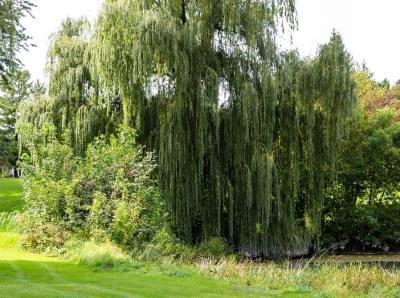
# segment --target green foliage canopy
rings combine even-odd
[[[15,166],[18,155],[16,133],[15,129],[18,105],[23,101],[29,98],[31,91],[30,75],[28,71],[15,68],[9,73],[7,82],[3,81],[0,81],[0,173],[3,166],[7,168],[11,165]]]
[[[400,94],[400,89],[395,86],[389,88],[386,84],[376,83],[367,69],[360,71],[356,71],[354,75],[357,82],[361,106],[357,119],[350,129],[348,138],[341,145],[337,182],[327,193],[324,209],[324,225],[323,234],[324,242],[328,244],[341,243],[346,249],[397,249],[400,242],[398,212],[400,208],[400,118],[400,102],[397,98]]]
[[[26,0],[0,0],[0,79],[5,80],[11,70],[17,67],[20,63],[16,56],[17,52],[21,49],[25,49],[29,46],[28,41],[30,39],[21,23],[22,18],[31,14],[31,10],[34,5],[32,1]]]

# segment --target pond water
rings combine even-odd
[[[364,265],[379,266],[385,268],[400,269],[400,254],[349,254],[345,255],[335,255],[323,256],[311,258],[307,258],[292,260],[295,265],[302,266],[309,264],[316,265],[321,264],[344,265],[357,264]]]

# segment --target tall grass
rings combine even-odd
[[[6,212],[0,212],[0,231],[5,232],[3,231],[10,232],[18,232],[20,229],[20,221],[21,213],[17,211],[14,211],[10,213]]]
[[[307,262],[302,264],[289,261],[281,263],[273,262],[262,263],[248,262],[238,262],[233,259],[221,259],[216,262],[211,259],[203,259],[195,264],[196,268],[202,272],[213,276],[219,279],[238,281],[243,284],[277,290],[291,288],[301,289],[334,297],[357,296],[386,297],[400,297],[400,271],[395,269],[386,269],[378,266],[374,266],[358,263],[344,265],[339,263],[330,262],[329,260],[312,263]]]
[[[134,264],[133,259],[125,253],[116,245],[110,242],[99,243],[92,241],[83,242],[76,240],[70,240],[65,247],[66,250],[64,256],[68,259],[85,266],[105,270],[121,270],[126,271],[131,269]]]

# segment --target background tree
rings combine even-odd
[[[16,113],[19,103],[28,98],[30,95],[31,90],[30,75],[28,71],[19,69],[13,69],[11,73],[9,73],[7,83],[4,80],[0,86],[0,163],[2,167],[15,166],[18,155],[15,127],[16,121]]]
[[[0,0],[0,79],[5,80],[8,73],[14,68],[21,64],[16,55],[20,49],[26,49],[29,45],[28,41],[30,39],[21,23],[22,18],[28,15],[31,15],[31,10],[34,5],[30,0]]]
[[[34,97],[44,96],[46,93],[46,88],[45,84],[41,82],[38,80],[36,80],[31,86],[31,93],[33,96]]]
[[[385,84],[375,82],[368,70],[355,72],[358,87],[361,105],[359,117],[350,130],[348,137],[341,147],[341,156],[339,166],[338,182],[328,193],[326,198],[323,236],[326,243],[342,243],[343,248],[366,249],[382,249],[397,248],[400,243],[400,223],[398,219],[400,192],[399,194],[400,184],[400,102],[397,98],[400,94],[400,89],[395,86],[390,88]]]

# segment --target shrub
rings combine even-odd
[[[77,168],[76,179],[75,200],[70,201],[70,209],[75,216],[79,215],[75,222],[80,226],[78,219],[88,227],[88,233],[93,237],[107,238],[126,248],[139,250],[143,249],[144,244],[150,242],[158,230],[166,224],[166,217],[157,186],[153,177],[155,166],[153,155],[149,153],[145,153],[142,147],[136,145],[134,131],[130,129],[123,129],[117,137],[111,137],[108,143],[104,138],[98,138],[89,146],[81,166]]]
[[[155,236],[150,243],[148,243],[143,251],[139,256],[140,259],[145,260],[159,260],[161,259],[173,261],[184,260],[193,260],[196,256],[194,247],[187,245],[183,243],[173,235],[173,234],[168,228],[164,228],[157,232]]]
[[[218,237],[213,237],[208,240],[204,241],[199,245],[198,250],[198,254],[205,257],[221,257],[226,255],[229,251],[227,244],[222,238]]]
[[[156,233],[166,225],[166,216],[154,176],[155,162],[152,154],[147,152],[135,143],[135,131],[128,128],[122,128],[117,136],[111,136],[107,141],[105,137],[98,137],[88,148],[84,157],[75,157],[66,137],[62,142],[57,140],[55,130],[46,124],[41,130],[26,129],[32,133],[23,136],[29,154],[24,155],[21,162],[25,175],[24,183],[25,187],[26,217],[24,221],[24,245],[35,250],[44,250],[48,247],[60,248],[72,235],[100,240],[110,240],[126,249],[140,251],[151,241]]]
[[[33,223],[28,227],[26,227],[22,236],[21,240],[23,248],[31,249],[38,252],[47,252],[60,251],[63,247],[66,241],[71,238],[71,233],[63,228],[59,225],[50,223],[41,223],[37,224]]]

